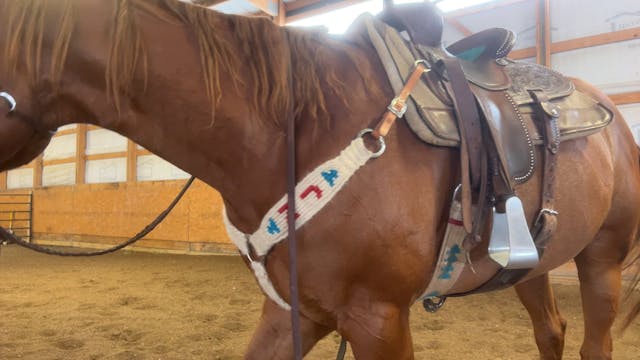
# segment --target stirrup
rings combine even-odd
[[[493,208],[493,223],[488,251],[490,258],[506,269],[526,269],[535,267],[539,261],[538,252],[529,230],[526,220],[522,203],[517,196],[512,196],[505,201],[505,213],[499,213]]]

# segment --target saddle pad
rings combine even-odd
[[[510,79],[509,85],[498,89],[482,82],[482,77],[473,73],[474,66],[462,66],[468,79],[478,86],[492,91],[503,92],[515,102],[517,112],[521,113],[534,145],[541,145],[543,140],[539,122],[534,115],[533,100],[529,94],[528,90],[541,90],[560,108],[561,112],[558,122],[562,141],[589,135],[608,125],[612,119],[612,113],[588,95],[575,91],[573,84],[561,74],[537,64],[503,59],[503,65],[493,64],[503,69]],[[412,131],[421,139],[427,143],[439,146],[458,147],[460,140],[451,101],[447,95],[447,91],[439,80],[438,75],[431,71],[414,89],[404,117]],[[447,54],[442,49],[421,47],[418,49],[406,40],[393,28],[378,20],[369,14],[363,14],[356,22],[354,27],[365,27],[364,37],[373,44],[383,65],[394,92],[398,93],[404,84],[404,80],[409,76],[418,57],[413,54],[423,53],[422,58],[432,64]],[[505,119],[505,121],[519,121],[519,119]]]
[[[420,139],[430,144],[441,146],[458,147],[460,142],[452,106],[443,102],[429,87],[426,83],[422,82],[417,84],[411,94],[411,101],[407,101],[407,109],[404,116],[410,127]],[[354,26],[365,26],[364,36],[375,48],[382,63],[394,93],[399,93],[403,87],[405,81],[412,71],[416,58],[399,33],[394,29],[369,14],[363,14],[355,21]],[[429,118],[425,118],[425,109],[428,113]]]

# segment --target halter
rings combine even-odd
[[[29,119],[24,119],[34,130],[37,133],[45,133],[50,136],[53,136],[57,131],[57,129],[52,130],[44,128],[38,124],[33,121]],[[3,99],[9,105],[9,109],[8,113],[13,112],[17,106],[17,102],[13,96],[7,92],[2,91],[4,92],[0,92],[0,99]]]
[[[10,106],[9,111],[10,112],[14,111],[16,107],[17,103],[14,97],[8,93],[6,92],[0,92],[0,98],[4,99],[9,105]]]

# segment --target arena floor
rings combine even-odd
[[[249,272],[237,256],[187,256],[126,252],[95,258],[63,258],[41,255],[12,246],[4,246],[0,255],[0,359],[97,359],[241,359],[259,317],[262,297]],[[439,313],[426,314],[418,303],[413,309],[412,322],[416,359],[443,360],[539,359],[528,317],[512,289],[489,294],[450,299]],[[582,335],[582,318],[578,288],[567,272],[559,277],[560,281],[554,285],[561,309],[568,322],[565,359],[577,359]],[[616,333],[614,340],[614,359],[637,360],[640,353],[640,320],[623,335]],[[335,359],[339,338],[333,333],[318,345],[306,359]]]

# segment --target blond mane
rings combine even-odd
[[[345,45],[335,41],[329,41],[324,34],[306,32],[295,29],[278,27],[266,18],[246,17],[219,14],[203,7],[174,0],[114,0],[116,4],[113,22],[109,58],[107,62],[105,77],[108,94],[119,110],[122,97],[135,96],[135,89],[144,89],[139,82],[141,78],[146,82],[147,55],[139,25],[138,12],[155,8],[159,12],[166,13],[192,30],[198,42],[205,87],[213,113],[223,91],[219,74],[224,71],[234,79],[241,79],[249,72],[252,84],[236,83],[232,85],[252,91],[253,107],[267,114],[273,119],[281,117],[293,93],[296,114],[304,114],[318,118],[327,113],[325,91],[329,90],[342,97],[346,91],[346,86],[333,68],[331,59],[336,50],[341,52],[341,57],[354,62],[360,61]],[[0,8],[7,23],[5,37],[4,60],[9,71],[14,71],[19,63],[23,62],[31,84],[37,83],[45,73],[41,67],[43,55],[43,34],[48,31],[54,39],[48,72],[55,89],[61,78],[73,33],[75,14],[72,0],[59,0],[55,20],[47,14],[46,0],[22,0],[18,1],[5,1]],[[294,90],[289,90],[289,58],[290,59]],[[217,29],[221,27],[234,29],[221,36]],[[251,62],[240,64],[232,59],[251,58]],[[238,48],[242,49],[242,54],[233,53]]]

